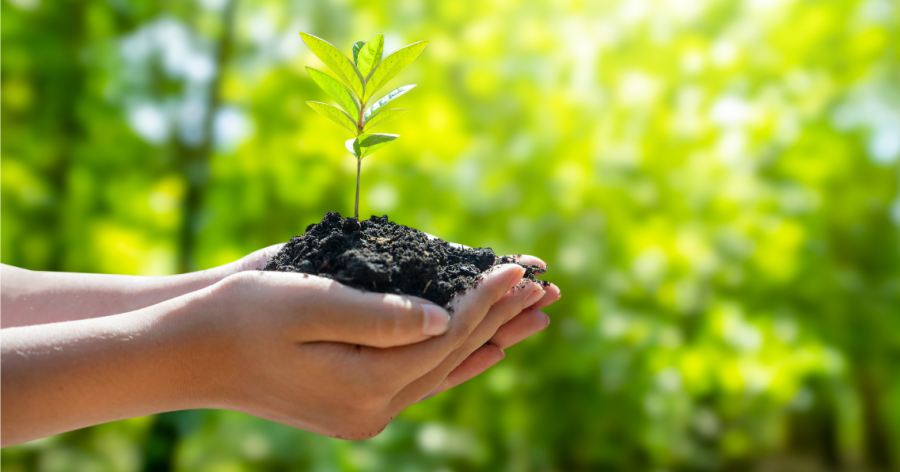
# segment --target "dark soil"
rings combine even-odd
[[[320,224],[310,224],[303,235],[293,237],[266,265],[263,270],[297,272],[330,278],[349,286],[370,291],[386,293],[399,293],[421,297],[444,307],[455,294],[475,286],[485,271],[496,264],[517,263],[514,257],[497,257],[490,248],[461,248],[439,239],[433,239],[416,229],[390,222],[387,216],[373,216],[368,220],[359,221],[355,218],[342,218],[337,212],[328,212]],[[519,264],[526,268],[526,278],[533,280],[545,270],[539,266]],[[549,284],[538,280],[545,286]]]

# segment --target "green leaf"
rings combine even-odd
[[[351,117],[337,107],[319,102],[307,101],[308,106],[321,115],[331,120],[346,129],[352,133],[356,133],[358,130],[356,123]]]
[[[361,49],[366,43],[363,41],[358,41],[352,46],[353,63],[358,66],[358,56],[359,52]]]
[[[370,120],[365,122],[364,128],[364,132],[382,124],[392,121],[408,113],[409,109],[386,109]]]
[[[311,67],[307,67],[308,72],[316,84],[341,106],[348,115],[352,117],[359,117],[359,106],[351,91],[338,81],[329,75]]]
[[[375,115],[388,103],[416,87],[416,84],[402,86],[390,92],[376,102],[365,111],[363,117],[364,121],[367,121]]]
[[[377,150],[385,146],[399,137],[399,135],[393,134],[387,134],[374,133],[370,134],[361,134],[356,138],[345,141],[345,147],[359,159],[371,154]]]
[[[366,79],[366,86],[365,93],[362,98],[362,103],[367,102],[372,96],[418,57],[428,44],[428,40],[423,40],[404,47],[382,60]]]
[[[301,32],[300,34],[304,41],[316,56],[337,75],[339,79],[345,83],[360,98],[363,93],[363,79],[356,67],[347,57],[331,44],[315,36]]]
[[[382,57],[384,41],[383,34],[379,33],[362,48],[359,53],[359,59],[357,63],[358,69],[364,78],[366,78],[378,64]]]

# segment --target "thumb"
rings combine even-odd
[[[267,262],[275,256],[283,247],[286,243],[281,243],[257,250],[235,261],[210,269],[212,271],[216,271],[224,276],[246,271],[257,270],[261,270],[265,267]]]
[[[280,243],[257,250],[235,262],[239,271],[250,270],[262,270],[268,261],[276,255],[283,247],[286,243]]]
[[[416,343],[437,335],[443,334],[449,329],[450,317],[446,310],[429,301],[416,297],[360,291],[348,288],[340,297],[329,297],[332,303],[327,309],[328,313],[317,318],[311,341],[330,341],[384,348]]]

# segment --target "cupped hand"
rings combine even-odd
[[[490,340],[473,352],[448,374],[442,383],[424,398],[428,398],[473,378],[504,359],[506,349],[539,332],[549,326],[551,320],[541,309],[557,301],[561,296],[559,288],[552,283],[544,287],[544,296],[499,327]],[[262,270],[268,260],[278,253],[285,244],[281,243],[260,249],[238,260],[214,269],[229,274],[235,274],[246,271]],[[521,264],[538,266],[546,270],[548,265],[539,258],[529,255],[514,255],[509,257]],[[469,247],[452,241],[451,245],[462,248]],[[426,233],[429,238],[437,239],[436,236]],[[512,287],[507,296],[513,293]]]
[[[544,287],[544,296],[498,328],[497,332],[482,346],[474,351],[455,368],[438,387],[424,398],[428,398],[473,378],[482,373],[505,358],[506,349],[549,327],[550,319],[541,309],[557,301],[561,295],[559,288],[552,283]],[[218,268],[230,274],[253,270],[261,270],[265,265],[285,244],[281,243],[258,250],[238,260]],[[514,255],[509,257],[516,260],[519,264],[538,266],[546,271],[548,265],[539,258],[529,255]],[[452,241],[451,245],[462,248],[469,247]],[[437,239],[436,236],[426,233],[429,238]],[[512,295],[512,287],[507,295]]]
[[[192,376],[196,395],[206,407],[232,409],[333,437],[364,439],[378,434],[403,408],[459,381],[475,369],[460,364],[494,337],[495,348],[517,342],[523,329],[507,322],[547,296],[539,285],[531,282],[516,290],[525,269],[508,263],[491,269],[477,286],[452,300],[453,315],[425,300],[412,297],[360,291],[324,278],[288,273],[247,271],[233,275],[211,288],[203,298],[207,319],[194,324],[196,344],[192,348]],[[483,356],[476,354],[468,362],[476,365]],[[525,317],[522,326],[534,322]]]
[[[466,360],[449,377],[448,381],[432,394],[438,393],[472,378],[504,358],[504,350],[550,326],[550,318],[541,309],[557,301],[561,295],[559,288],[551,283],[544,287],[545,295],[536,303],[517,315],[507,323],[501,326],[495,335],[486,346],[472,353],[474,359]],[[284,242],[257,250],[238,260],[213,269],[229,275],[251,270],[262,270],[268,261],[282,249]],[[546,271],[548,265],[539,258],[529,255],[508,256],[521,264],[538,266]],[[454,247],[469,248],[461,244],[450,242]],[[433,235],[425,233],[429,238],[438,239]]]
[[[545,327],[548,319],[536,309],[558,299],[559,293],[552,285],[545,292],[530,282],[514,291],[524,270],[516,264],[494,268],[476,288],[454,300],[453,320],[443,310],[421,299],[359,291],[327,279],[299,274],[258,271],[280,247],[273,245],[235,262],[202,272],[163,277],[139,277],[93,274],[36,273],[3,265],[3,350],[4,416],[2,437],[4,446],[96,424],[160,412],[194,408],[231,408],[333,436],[356,438],[372,437],[407,405],[469,379],[503,357],[502,349]]]

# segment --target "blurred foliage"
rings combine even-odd
[[[3,471],[454,470],[759,470],[763,471],[900,470],[900,198],[900,7],[896,0],[633,0],[337,1],[7,0],[2,3],[2,262],[31,269],[162,275],[218,265],[297,234],[329,210],[352,211],[356,162],[337,145],[346,135],[302,105],[306,100],[327,100],[303,68],[321,66],[297,34],[306,30],[348,51],[353,42],[384,31],[386,52],[425,37],[432,44],[402,79],[421,86],[397,102],[413,111],[394,124],[404,138],[363,166],[361,214],[389,214],[393,220],[464,244],[544,257],[564,297],[548,311],[554,321],[547,331],[509,350],[506,360],[475,380],[408,409],[381,435],[364,443],[333,440],[233,412],[189,410],[101,425],[2,450]]]

